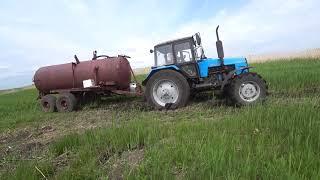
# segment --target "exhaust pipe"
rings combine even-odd
[[[220,40],[218,31],[219,27],[219,24],[216,29],[216,34],[217,38],[216,45],[218,57],[221,61],[222,65],[223,65],[224,54],[223,45],[222,41]]]

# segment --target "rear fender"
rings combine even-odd
[[[155,68],[152,68],[152,69],[149,74],[148,74],[146,79],[143,81],[142,80],[142,85],[145,86],[146,86],[146,85],[148,81],[152,76],[154,74],[159,71],[164,70],[169,70],[167,69],[174,70],[180,72],[180,69],[175,65],[170,65],[168,66],[163,66]]]
[[[246,66],[248,67],[242,67],[241,70],[240,68],[241,72],[240,74],[237,74],[237,70],[238,72],[239,70],[240,69],[236,69],[230,72],[226,75],[225,76],[221,86],[221,90],[223,90],[225,86],[229,81],[231,79],[232,79],[237,76],[241,75],[241,74],[249,72],[249,69],[254,68],[252,67]]]

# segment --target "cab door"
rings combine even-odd
[[[187,77],[192,78],[198,78],[199,76],[199,72],[197,64],[195,60],[195,56],[193,48],[193,42],[190,40],[187,40],[183,41],[179,41],[174,43],[173,45],[173,49],[175,61],[176,64]]]

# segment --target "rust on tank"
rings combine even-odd
[[[98,56],[95,50],[92,60],[80,61],[77,56],[74,56],[76,62],[69,63],[57,65],[48,66],[40,68],[37,70],[34,76],[34,83],[39,92],[43,94],[47,94],[53,91],[66,89],[70,89],[83,88],[83,80],[93,79],[95,84],[94,85],[101,88],[108,87],[112,86],[112,89],[123,91],[128,91],[131,80],[131,76],[132,70],[128,60],[127,61],[128,56],[118,55],[120,56],[112,57],[106,55],[102,55]]]

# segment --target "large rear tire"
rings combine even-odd
[[[56,110],[56,97],[50,94],[43,96],[40,101],[41,107],[44,112],[55,112]]]
[[[70,112],[76,109],[77,104],[77,100],[75,96],[71,93],[64,93],[59,95],[56,102],[56,106],[59,112]]]
[[[155,73],[148,81],[146,87],[145,96],[147,101],[149,105],[159,110],[164,109],[173,109],[185,106],[189,100],[190,92],[190,88],[189,84],[184,76],[178,72],[171,70],[162,70]]]
[[[237,106],[250,105],[265,101],[267,96],[267,90],[268,88],[265,80],[259,75],[255,73],[245,73],[234,78],[231,82],[229,87],[228,88],[228,95],[232,103],[233,104]]]

